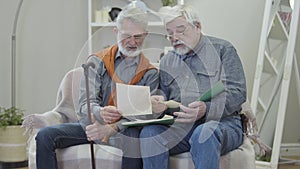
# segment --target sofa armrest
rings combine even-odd
[[[63,123],[64,120],[62,115],[59,113],[55,111],[49,111],[42,114],[31,114],[24,117],[23,120],[22,127],[26,128],[25,129],[24,135],[28,135],[27,140],[28,147],[27,145],[28,151],[29,163],[32,163],[34,160],[35,162],[35,152],[36,150],[35,139],[36,134],[41,128],[46,127],[52,125],[59,124]]]
[[[55,111],[49,111],[42,114],[31,114],[24,117],[23,120],[22,127],[26,128],[25,129],[25,133],[30,135],[31,136],[33,132],[33,130],[38,130],[44,127],[53,125],[60,124],[64,122],[63,116],[59,113]]]

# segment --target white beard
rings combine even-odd
[[[183,55],[188,53],[191,49],[187,46],[181,41],[177,41],[173,43],[173,47],[174,46],[178,44],[184,44],[184,45],[183,49],[182,47],[178,48],[176,48],[174,47],[175,52],[180,55]]]
[[[122,42],[118,42],[118,46],[121,53],[126,56],[129,57],[134,57],[138,56],[141,52],[141,51],[138,47],[136,51],[131,51],[125,50],[127,49],[123,47],[121,43]]]
[[[180,55],[188,54],[187,53],[191,50],[189,48],[185,46],[184,48],[175,48],[175,52]]]

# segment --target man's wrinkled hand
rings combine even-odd
[[[103,108],[101,108],[100,113],[100,115],[105,123],[110,124],[118,121],[122,116],[115,106],[106,106]]]
[[[164,97],[159,95],[154,95],[152,96],[151,97],[152,111],[155,113],[161,113],[167,109],[167,107],[165,103],[164,102]]]
[[[187,106],[180,105],[182,112],[174,112],[174,115],[178,117],[175,120],[175,122],[186,123],[190,123],[194,122],[199,119],[203,117],[205,115],[206,109],[206,104],[204,102],[200,101],[196,101],[191,103]]]
[[[89,125],[86,127],[86,131],[87,139],[90,141],[102,140],[104,137],[108,137],[117,132],[111,125],[107,124],[103,125],[101,124],[96,120],[93,124]]]

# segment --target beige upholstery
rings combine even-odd
[[[250,141],[247,137],[244,137],[244,143],[237,149],[221,157],[220,162],[220,169],[255,169],[255,153],[253,147],[253,146]],[[173,156],[170,157],[170,168],[173,169],[194,169],[194,166],[191,158],[191,154],[189,152],[185,152],[187,153],[184,153]]]
[[[32,114],[25,117],[23,125],[30,134],[28,150],[29,164],[29,169],[36,169],[35,155],[36,155],[35,135],[40,128],[61,123],[72,122],[77,121],[75,110],[77,108],[74,103],[77,103],[78,99],[80,78],[82,74],[82,68],[77,68],[68,72],[63,79],[59,88],[57,100],[57,106],[51,111],[40,114]],[[58,164],[60,169],[84,169],[91,168],[90,151],[90,145],[79,145],[57,150],[57,154]],[[254,169],[255,167],[254,150],[252,145],[247,137],[245,137],[244,142],[242,146],[226,155],[221,157],[220,169]],[[121,150],[110,146],[100,145],[94,145],[96,162],[96,169],[120,169],[121,165],[122,154]],[[193,169],[194,167],[190,157],[190,153],[183,153],[170,158],[171,169]]]
[[[90,147],[89,143],[84,145],[80,145],[67,148],[63,149],[59,149],[56,151],[57,155],[58,163],[58,168],[61,169],[83,169],[92,168],[91,165],[91,158]],[[119,149],[110,146],[102,145],[98,145],[94,144],[95,160],[97,169],[120,169],[121,167],[122,151]],[[29,169],[36,169],[35,154],[36,156],[36,146],[34,138],[32,138],[29,145],[28,149],[29,165]],[[33,137],[35,137],[35,134],[33,134]]]

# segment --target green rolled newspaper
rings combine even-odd
[[[213,85],[211,89],[204,93],[199,99],[199,100],[204,102],[207,101],[211,100],[211,99],[224,91],[225,91],[225,88],[223,83],[221,82],[223,81],[219,81],[214,85]]]
[[[199,101],[204,101],[202,102],[208,101],[212,100],[211,99],[224,91],[225,91],[225,88],[222,82],[223,81],[219,81],[214,85],[213,85],[211,89],[204,93],[199,99]],[[180,106],[178,105],[182,104],[178,102],[173,100],[169,100],[164,102],[168,108],[176,108]]]

